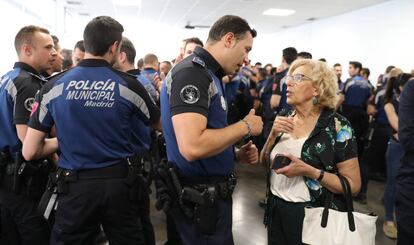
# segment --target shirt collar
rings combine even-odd
[[[100,59],[82,59],[78,64],[78,66],[95,67],[99,67],[106,66],[110,67],[111,66],[106,60]]]
[[[194,53],[202,59],[206,64],[209,70],[210,70],[220,79],[225,76],[225,73],[223,69],[219,63],[217,61],[208,51],[201,47],[196,47],[196,50],[195,48]]]
[[[37,72],[33,67],[26,63],[22,62],[17,62],[15,63],[13,68],[20,68],[26,71],[34,74],[38,76],[39,76],[38,70]]]
[[[130,70],[129,70],[125,73],[127,73],[138,76],[139,74],[140,76],[140,70],[138,69],[132,69]]]

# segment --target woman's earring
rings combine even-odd
[[[314,105],[318,104],[318,100],[316,96],[313,96],[312,99],[312,104]]]

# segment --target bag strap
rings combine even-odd
[[[351,231],[355,231],[355,224],[354,217],[352,212],[354,211],[352,199],[352,195],[350,185],[348,180],[343,176],[339,175],[339,177],[342,187],[344,196],[346,200],[347,211],[348,215],[348,220],[349,230]]]
[[[342,187],[344,198],[345,196],[347,210],[349,230],[353,232],[354,230],[355,232],[355,223],[353,214],[354,208],[353,210],[352,195],[350,185],[348,181],[344,176],[338,175]],[[325,203],[323,213],[322,211],[321,227],[325,228],[327,226],[330,206],[333,201],[334,194],[331,192],[329,190],[325,199]]]

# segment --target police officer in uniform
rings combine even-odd
[[[47,172],[43,177],[41,171],[43,167],[42,162],[34,162],[30,163],[24,162],[21,156],[22,143],[26,135],[27,127],[35,95],[45,82],[39,74],[51,68],[55,51],[52,38],[46,29],[36,26],[27,26],[20,29],[15,38],[15,47],[19,60],[14,64],[14,68],[1,78],[0,87],[0,156],[0,201],[3,206],[2,215],[11,218],[6,221],[2,218],[3,235],[0,239],[1,244],[24,244],[46,244],[49,238],[50,231],[43,217],[37,214],[36,210],[38,201],[47,181]],[[57,144],[56,138],[51,140]],[[18,236],[14,237],[17,231]]]
[[[155,132],[151,132],[151,128],[146,126],[138,117],[134,117],[131,121],[132,132],[131,143],[133,146],[133,150],[135,154],[130,160],[136,164],[137,164],[141,172],[141,178],[142,184],[140,192],[140,196],[141,200],[139,201],[140,215],[141,220],[144,232],[145,240],[145,245],[155,245],[155,236],[153,226],[150,219],[150,208],[149,206],[150,202],[149,195],[150,193],[149,184],[152,166],[151,165],[153,164],[150,152],[150,147],[155,148],[156,141],[150,136],[155,134]],[[123,36],[120,48],[120,52],[114,65],[113,66],[114,68],[133,75],[137,76],[137,82],[141,83],[154,100],[155,98],[151,96],[156,92],[151,82],[146,77],[141,75],[139,70],[134,68],[134,60],[136,55],[136,51],[132,42],[127,38]]]
[[[90,21],[84,29],[85,57],[76,67],[54,77],[43,87],[36,99],[23,148],[23,155],[29,159],[40,157],[54,147],[43,140],[54,124],[56,127],[60,151],[59,166],[57,174],[58,202],[50,244],[92,244],[97,229],[101,223],[110,244],[145,244],[139,213],[139,181],[137,169],[126,159],[134,153],[130,138],[131,130],[130,122],[133,117],[137,117],[146,124],[159,128],[160,112],[143,87],[137,82],[135,77],[111,68],[118,54],[123,32],[123,26],[111,17],[99,16]]]
[[[414,237],[414,211],[413,209],[414,203],[414,141],[413,143],[414,133],[414,80],[410,80],[405,85],[401,95],[398,114],[399,118],[398,123],[398,134],[401,145],[404,149],[404,154],[401,160],[401,165],[397,172],[396,195],[396,199],[395,208],[398,234],[397,245],[407,245],[412,244]]]
[[[205,48],[197,47],[193,53],[174,67],[167,76],[161,94],[161,104],[163,131],[166,139],[168,160],[173,167],[178,169],[180,182],[175,174],[171,176],[176,189],[184,188],[178,200],[179,205],[174,205],[170,212],[180,234],[183,244],[233,244],[232,229],[232,203],[231,194],[234,188],[234,179],[230,177],[234,169],[234,158],[233,145],[245,136],[260,135],[263,124],[259,116],[255,116],[253,110],[242,120],[229,126],[227,122],[227,105],[223,90],[222,77],[226,74],[232,74],[247,61],[249,52],[252,48],[253,39],[256,35],[245,20],[236,16],[227,15],[220,18],[211,28]],[[257,149],[250,141],[236,153],[236,158],[240,161],[255,163],[258,159]]]

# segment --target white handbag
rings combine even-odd
[[[349,183],[343,176],[339,176],[342,187],[344,191],[344,195],[346,200],[347,212],[343,212],[328,208],[333,200],[333,193],[327,195],[325,202],[325,207],[317,207],[319,208],[309,207],[305,207],[305,217],[303,222],[302,239],[302,243],[313,245],[375,245],[376,225],[377,216],[372,214],[365,214],[353,211],[353,207],[351,191]]]

